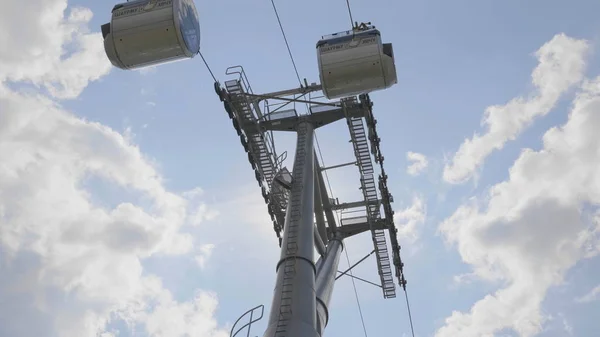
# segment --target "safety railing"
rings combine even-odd
[[[264,310],[264,305],[259,305],[247,311],[238,318],[231,328],[230,337],[234,337],[240,332],[247,327],[247,332],[246,337],[250,337],[251,325],[263,318]],[[234,332],[234,330],[239,322],[248,314],[250,315],[249,320],[247,323],[240,327]],[[254,312],[258,310],[260,308],[260,316],[256,318],[254,316]]]

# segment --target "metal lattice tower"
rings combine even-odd
[[[225,88],[215,82],[215,90],[223,104],[240,139],[261,190],[281,248],[280,260],[277,265],[277,278],[265,337],[315,337],[322,336],[329,317],[328,308],[335,280],[347,272],[336,277],[344,239],[367,231],[371,233],[383,297],[393,299],[396,295],[392,266],[400,286],[406,286],[391,204],[394,200],[387,187],[387,181],[371,101],[368,94],[344,98],[338,101],[301,100],[290,96],[320,91],[320,84],[305,85],[299,88],[261,95],[254,94],[242,66],[228,68],[226,74],[236,77],[225,82]],[[314,129],[341,120],[346,120],[356,161],[326,168],[320,166],[313,144]],[[362,200],[342,203],[330,198],[323,175],[323,170],[355,164],[360,174],[359,186],[363,196]],[[296,132],[297,140],[292,174],[282,165],[287,153],[277,156],[273,136],[276,131]],[[337,224],[334,212],[349,209],[364,209],[364,216],[342,217]],[[294,108],[283,109],[291,102],[308,103],[308,114],[299,115]],[[287,102],[274,109],[265,102],[263,110],[259,104],[267,99]],[[321,256],[314,262],[314,247]],[[376,163],[380,168],[380,175],[376,177]],[[386,230],[391,243],[391,250],[387,243]]]

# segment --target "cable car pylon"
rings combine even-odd
[[[370,231],[373,242],[380,283],[384,298],[396,298],[394,275],[401,288],[406,286],[391,204],[393,198],[388,189],[382,154],[369,92],[385,89],[396,83],[396,72],[391,44],[382,44],[379,31],[369,25],[362,25],[352,30],[323,37],[317,45],[321,84],[305,82],[301,87],[258,95],[253,92],[242,66],[229,67],[225,73],[235,78],[225,81],[223,88],[217,81],[215,89],[241,141],[259,185],[280,244],[280,258],[276,267],[276,282],[265,337],[322,337],[330,316],[328,309],[338,271],[340,255],[344,248],[344,238]],[[345,119],[356,161],[322,168],[313,142],[315,129]],[[360,175],[358,183],[363,195],[362,200],[341,203],[330,197],[323,171],[347,165],[356,165]],[[295,132],[297,137],[293,168],[291,174],[275,151],[274,132]],[[363,214],[337,220],[334,212],[350,209]],[[300,114],[288,103],[301,101],[308,104],[307,114]],[[320,256],[315,263],[314,251],[315,247]],[[269,105],[266,100],[283,102]],[[391,242],[391,248],[387,245],[386,232]],[[314,97],[319,90],[323,95]]]

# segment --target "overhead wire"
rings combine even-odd
[[[360,317],[365,337],[368,337],[361,306],[360,301],[358,296],[358,292],[356,287],[356,283],[354,279],[353,271],[349,271],[349,275],[351,276],[351,279],[355,296]],[[350,265],[350,261],[348,251],[346,246],[345,253],[345,254],[348,265]]]
[[[354,22],[352,14],[351,7],[349,1],[350,0],[346,0],[347,7],[349,16],[351,23],[351,27],[354,27]]]
[[[215,76],[207,62],[201,52],[198,52],[199,56],[200,55],[210,74],[214,80],[215,82],[219,82],[218,81]]]
[[[290,48],[286,35],[279,16],[274,0],[271,0],[272,5],[277,19],[288,51],[294,70],[299,83],[302,87],[302,82],[300,78],[299,73]]]
[[[356,285],[356,283],[354,279],[352,269],[347,272],[350,274],[354,292],[360,317],[363,330],[365,337],[368,337],[366,326],[364,319]],[[322,167],[326,167],[324,161],[320,146],[316,132],[315,131],[314,136],[317,147],[317,152],[320,158]],[[327,184],[326,189],[328,189],[331,196],[331,198],[335,198],[333,192],[327,172],[328,171],[324,171],[326,184]],[[348,252],[347,245],[344,250],[347,262],[349,267],[351,265]],[[341,224],[338,213],[335,212],[336,221]]]
[[[408,311],[409,321],[411,329],[412,337],[415,337],[415,335],[412,318],[409,302],[408,295],[405,287],[404,290],[406,301],[407,309]]]

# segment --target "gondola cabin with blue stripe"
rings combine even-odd
[[[112,11],[111,21],[101,27],[104,40],[105,52],[113,65],[122,69],[134,69],[193,57],[199,52],[200,44],[200,32],[198,14],[193,0],[135,0],[115,5]]]
[[[393,51],[391,43],[382,43],[379,30],[371,27],[362,30],[356,29],[325,36],[317,43],[318,62],[323,93],[329,99],[347,97],[388,88],[397,83],[397,79]]]

